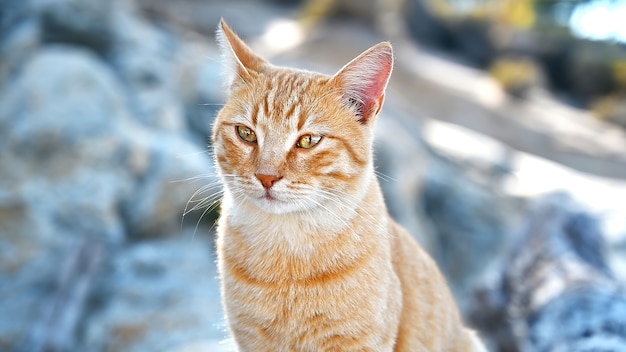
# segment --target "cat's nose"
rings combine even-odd
[[[269,190],[275,183],[281,179],[282,179],[282,176],[259,174],[258,173],[254,175],[259,179],[262,184],[264,188]]]

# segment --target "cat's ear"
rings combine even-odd
[[[345,66],[332,78],[343,90],[345,104],[353,108],[360,121],[365,124],[370,122],[379,113],[384,101],[385,90],[393,67],[393,52],[390,42],[382,42],[372,47],[354,59]]]
[[[257,55],[237,36],[222,18],[218,27],[216,37],[221,51],[222,61],[224,66],[225,84],[230,90],[240,84],[246,84],[246,80],[250,79],[253,72],[262,72],[269,64],[267,61]]]

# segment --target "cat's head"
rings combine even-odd
[[[213,125],[213,142],[215,158],[226,187],[233,200],[250,203],[270,213],[285,213],[300,212],[319,207],[326,208],[358,201],[373,178],[372,155],[373,123],[383,104],[385,90],[393,65],[392,49],[389,43],[380,43],[361,54],[332,76],[288,68],[274,66],[256,54],[222,21],[217,34],[222,53],[229,98]]]

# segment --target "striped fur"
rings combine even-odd
[[[225,60],[230,98],[216,119],[213,137],[215,156],[225,187],[218,229],[218,261],[227,320],[240,351],[483,351],[476,337],[462,326],[457,308],[442,276],[434,263],[409,234],[389,217],[373,168],[372,156],[373,124],[383,102],[385,89],[392,67],[391,45],[382,42],[358,57],[333,76],[274,66],[257,56],[222,22],[218,34]],[[309,149],[298,148],[298,140],[305,135],[322,136],[320,143]],[[256,141],[246,141],[238,135],[238,125],[255,132]]]

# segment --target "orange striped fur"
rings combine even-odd
[[[217,33],[225,64],[226,84],[230,97],[214,123],[213,143],[216,160],[225,188],[217,239],[219,271],[227,320],[240,351],[465,351],[483,351],[482,345],[473,333],[463,327],[456,305],[437,266],[408,233],[389,217],[373,168],[372,149],[374,120],[382,106],[385,88],[392,68],[392,50],[389,43],[378,44],[359,56],[333,76],[274,66],[256,55],[222,22]]]

